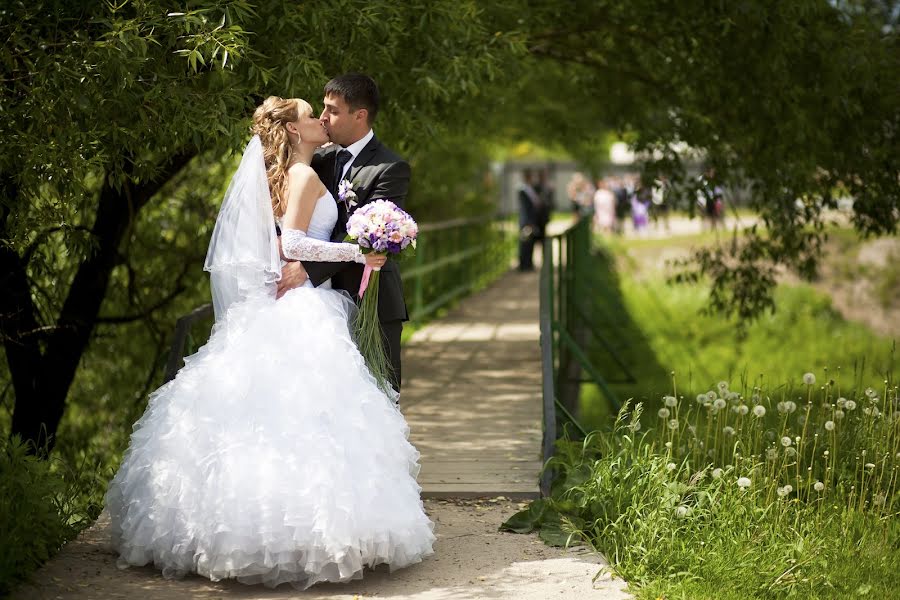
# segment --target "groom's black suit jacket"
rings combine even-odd
[[[408,190],[410,175],[410,165],[380,142],[374,136],[354,160],[345,178],[353,184],[357,205],[351,208],[351,212],[371,201],[379,199],[388,199],[403,209]],[[389,259],[380,272],[378,308],[380,322],[407,321],[408,317],[398,265],[395,261]],[[351,262],[322,262],[302,261],[311,281],[317,286],[330,278],[333,288],[346,290],[356,299],[363,272],[363,265]],[[318,151],[313,158],[311,166],[334,196],[338,206],[338,219],[332,234],[332,241],[341,242],[345,239],[348,213],[344,204],[338,200],[337,186],[339,182],[335,181],[335,158],[341,147],[334,145],[324,150]]]

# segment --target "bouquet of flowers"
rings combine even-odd
[[[375,252],[396,255],[410,246],[415,249],[418,226],[410,215],[388,200],[377,200],[366,204],[351,214],[347,224],[348,240],[358,244],[363,253]],[[360,308],[355,325],[355,334],[359,349],[373,375],[386,392],[390,389],[388,375],[391,368],[383,347],[377,307],[378,302],[379,272],[366,264],[358,293],[361,299]]]

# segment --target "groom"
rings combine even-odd
[[[345,239],[348,216],[357,208],[377,199],[388,199],[403,208],[408,190],[410,175],[410,165],[374,137],[372,128],[378,109],[379,95],[377,86],[373,79],[363,74],[345,74],[330,80],[325,87],[324,109],[321,118],[333,144],[326,149],[317,151],[311,166],[331,192],[338,205],[338,219],[331,237],[332,241],[341,242]],[[386,352],[392,367],[391,386],[399,392],[401,381],[400,341],[403,324],[408,318],[399,270],[396,262],[389,260],[380,271],[378,311]],[[334,289],[346,290],[356,299],[363,272],[363,266],[353,262],[322,262],[302,261],[289,263],[282,268],[282,278],[278,285],[278,297],[290,289],[303,285],[308,277],[317,287],[330,278]],[[349,182],[355,195],[354,204],[339,199],[339,186],[341,181]]]

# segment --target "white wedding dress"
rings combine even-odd
[[[350,335],[348,320],[355,307],[346,294],[309,284],[274,300],[274,289],[230,306],[222,323],[218,322],[208,343],[188,359],[176,378],[152,393],[144,416],[135,424],[130,445],[105,497],[120,566],[154,564],[169,578],[196,572],[214,581],[227,578],[273,586],[287,582],[301,589],[322,581],[338,582],[361,578],[364,567],[387,563],[392,570],[415,563],[433,552],[433,525],[424,512],[416,481],[418,453],[408,440],[408,426],[395,404],[377,387]],[[307,234],[289,229],[283,232],[284,253],[294,259],[351,260],[359,256],[356,245],[327,243],[337,217],[336,205],[330,193],[318,200]]]

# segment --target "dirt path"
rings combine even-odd
[[[285,585],[273,590],[260,586],[248,586],[233,582],[213,583],[201,577],[191,577],[181,580],[166,580],[152,567],[117,570],[115,553],[108,546],[108,524],[103,518],[62,550],[57,557],[35,574],[33,584],[23,586],[12,597],[16,600],[169,600],[189,598],[202,599],[339,599],[386,598],[398,600],[460,600],[485,598],[519,600],[576,599],[623,600],[631,597],[624,591],[625,583],[605,573],[592,585],[591,581],[603,565],[601,557],[583,550],[570,550],[548,547],[534,535],[522,535],[498,532],[498,525],[519,509],[519,504],[508,499],[454,500],[428,499],[425,503],[428,514],[436,523],[437,542],[434,555],[417,565],[390,574],[385,567],[366,572],[364,579],[346,584],[323,584],[302,592]]]

